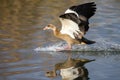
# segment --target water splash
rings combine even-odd
[[[96,39],[96,43],[91,45],[81,45],[79,46],[77,45],[73,47],[73,50],[78,51],[119,51],[120,49],[120,45],[113,42],[110,42],[102,39],[98,39],[97,41]]]
[[[104,39],[96,39],[95,41],[97,42],[95,44],[87,45],[75,45],[71,48],[73,48],[72,51],[120,51],[120,44],[118,44],[114,42],[110,42]],[[53,45],[51,45],[44,47],[38,47],[33,50],[37,51],[57,51],[57,49],[62,49],[64,45],[65,47],[66,43],[62,42],[58,43],[57,43]]]
[[[63,49],[63,45],[64,46],[67,44],[63,42],[59,42],[61,43],[57,43],[53,45],[51,45],[44,47],[38,47],[33,50],[37,51],[57,51],[57,49]]]

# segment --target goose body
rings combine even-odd
[[[59,38],[66,41],[68,44],[68,45],[65,49],[71,50],[69,49],[71,49],[73,44],[92,44],[96,42],[94,41],[89,40],[85,38],[84,37],[84,36],[88,30],[89,28],[89,18],[93,16],[95,14],[96,8],[96,4],[93,2],[89,2],[91,3],[80,4],[82,5],[73,6],[66,10],[64,14],[60,15],[59,18],[61,22],[62,25],[61,30],[59,30],[52,24],[48,24],[44,29],[44,30],[49,29],[53,30],[54,35]]]

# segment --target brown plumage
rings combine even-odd
[[[62,26],[61,30],[59,30],[52,24],[47,25],[44,29],[44,30],[51,29],[56,37],[61,39],[67,42],[68,46],[66,46],[64,50],[70,50],[72,49],[72,45],[75,44],[92,44],[96,42],[94,41],[89,40],[85,38],[84,37],[84,36],[88,30],[89,28],[89,21],[88,21],[91,16],[93,16],[96,10],[96,6],[94,2],[90,2],[92,3],[87,3],[76,6],[73,6],[66,10],[64,14],[60,15],[59,18],[62,24]]]
[[[67,42],[68,46],[66,48],[67,50],[71,49],[73,44],[86,44],[86,43],[82,41],[80,42],[79,40],[71,38],[69,35],[65,34],[61,34],[60,32],[61,31],[57,29],[54,25],[50,24],[44,28],[44,30],[51,29],[53,32],[54,36],[63,40]]]

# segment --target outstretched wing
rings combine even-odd
[[[96,7],[95,9],[95,5],[93,1],[92,3],[88,3],[76,6],[73,6],[66,10],[65,12],[66,13],[59,16],[60,18],[60,20],[62,24],[62,28],[60,32],[63,34],[67,34],[73,38],[74,39],[77,37],[82,38],[82,37],[86,32],[86,30],[87,32],[89,28],[88,24],[88,20],[92,15],[93,17]]]
[[[81,15],[87,18],[88,19],[94,15],[96,10],[96,4],[93,2],[88,3],[83,4],[79,5],[70,7],[68,10],[67,9],[65,13],[67,13],[68,12],[69,14],[69,10],[71,10],[77,13],[77,15],[81,16]]]
[[[67,13],[59,16],[60,18],[61,24],[62,22],[62,28],[60,32],[63,34],[67,34],[73,38],[74,40],[75,38],[75,36],[82,34],[80,35],[84,34],[80,31],[79,26],[78,24],[81,23],[78,17],[73,13]]]

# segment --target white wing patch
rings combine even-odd
[[[60,34],[67,34],[74,39],[75,39],[74,33],[75,34],[79,35],[78,31],[79,32],[81,33],[81,31],[80,31],[77,23],[73,22],[73,21],[68,19],[64,19],[60,18],[60,20],[62,24],[62,28],[60,32],[62,33]]]
[[[77,14],[78,13],[70,9],[68,9],[64,12],[67,13],[75,13],[73,14],[77,15],[78,18],[80,16]]]

